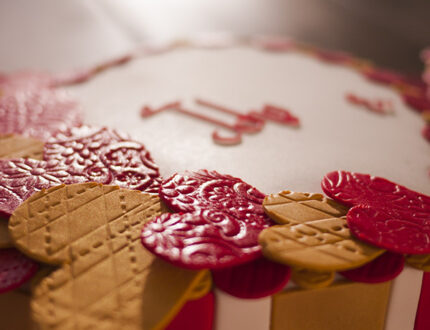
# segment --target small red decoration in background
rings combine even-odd
[[[212,277],[216,287],[233,296],[246,299],[255,299],[273,295],[283,289],[289,281],[292,272],[288,266],[273,262],[261,256],[260,258],[250,262],[230,268],[226,268],[212,271]]]
[[[261,247],[258,242],[258,234],[273,223],[265,214],[262,205],[264,194],[237,178],[203,170],[198,172],[191,172],[184,175],[176,174],[162,183],[160,190],[160,199],[173,211],[186,213],[164,214],[155,218],[144,226],[141,237],[143,245],[154,254],[180,267],[195,269],[218,269],[242,264],[255,259],[261,256]]]
[[[180,311],[171,322],[164,330],[212,330],[214,321],[215,309],[215,295],[211,292],[199,299],[187,301]]]
[[[364,241],[384,249],[401,254],[425,254],[430,253],[430,197],[379,177],[373,177],[369,175],[342,171],[328,173],[322,181],[322,189],[331,198],[348,206],[352,206],[347,215],[347,221],[352,234]]]
[[[348,279],[356,282],[371,283],[377,283],[384,282],[392,280],[398,276],[402,271],[404,267],[404,263],[405,259],[403,255],[398,254],[390,252],[386,252],[380,256],[369,263],[361,267],[354,269],[346,271],[341,272],[342,275]]]
[[[389,100],[370,100],[366,98],[362,97],[359,96],[353,93],[346,93],[346,98],[350,103],[362,106],[363,107],[370,111],[380,114],[393,114],[394,112],[393,103]]]
[[[396,72],[371,66],[367,66],[362,70],[361,71],[364,76],[370,80],[377,83],[393,85],[399,83],[401,83],[405,81],[405,77],[402,75]]]
[[[8,249],[0,249],[0,293],[4,293],[10,291],[19,287],[26,282],[35,274],[39,267],[37,263],[24,255],[17,250],[12,248]]]
[[[260,132],[263,128],[267,120],[273,121],[288,126],[298,127],[300,123],[298,118],[293,115],[286,109],[277,106],[269,105],[265,105],[261,111],[250,111],[245,114],[233,109],[226,107],[201,99],[195,99],[196,104],[234,116],[236,121],[233,125],[215,118],[185,109],[179,101],[169,103],[158,108],[154,109],[147,105],[143,106],[140,112],[141,116],[145,118],[167,110],[172,110],[192,117],[197,119],[211,123],[228,130],[232,132],[233,136],[222,136],[216,129],[212,134],[213,141],[222,145],[235,145],[241,143],[243,134],[252,134]]]

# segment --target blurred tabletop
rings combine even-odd
[[[90,1],[78,0],[0,0],[0,70],[9,71],[25,68],[60,70],[89,65],[101,60],[124,53],[149,40],[166,40],[202,33],[227,32],[239,35],[265,34],[286,36],[321,47],[346,51],[371,60],[382,66],[418,76],[424,67],[418,55],[422,49],[430,44],[430,0],[403,1],[397,0],[240,0],[97,0]]]

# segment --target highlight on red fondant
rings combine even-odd
[[[289,126],[298,127],[300,122],[298,118],[289,111],[281,107],[270,105],[265,105],[261,111],[251,111],[244,113],[222,105],[217,104],[213,102],[198,98],[194,100],[196,104],[202,106],[234,116],[234,123],[225,122],[221,120],[193,111],[191,111],[182,106],[181,102],[177,101],[168,103],[158,108],[153,108],[147,105],[143,106],[140,111],[141,117],[145,118],[167,110],[172,110],[186,115],[215,125],[231,132],[230,135],[224,136],[217,130],[213,131],[212,138],[215,143],[223,145],[235,145],[241,143],[243,134],[254,134],[259,132],[264,128],[266,120],[274,121]]]
[[[261,248],[258,242],[258,234],[273,223],[265,214],[262,205],[265,195],[241,180],[228,175],[223,175],[213,171],[202,170],[197,172],[188,172],[183,175],[176,174],[162,183],[159,194],[161,199],[172,211],[182,213],[172,214],[164,214],[155,218],[144,226],[142,233],[142,243],[149,250],[158,256],[174,264],[185,268],[196,269],[217,269],[241,264],[257,258],[261,255]]]
[[[392,280],[398,276],[402,271],[404,267],[405,259],[403,255],[395,253],[390,252],[386,252],[377,258],[361,267],[341,272],[339,273],[348,279],[356,282],[371,283],[379,283],[388,281]]]
[[[164,330],[212,330],[214,321],[215,309],[215,295],[211,292],[201,298],[194,300],[187,301],[180,311],[171,322]]]
[[[424,272],[422,282],[420,296],[417,310],[415,319],[414,330],[426,330],[430,329],[430,312],[429,314],[430,308],[430,272]]]
[[[365,97],[359,96],[354,93],[346,93],[345,97],[346,97],[347,101],[353,104],[361,106],[370,111],[376,113],[385,115],[394,113],[394,109],[392,101],[388,100],[371,100]]]
[[[273,262],[263,257],[262,257],[247,263],[229,268],[225,268],[217,270],[212,270],[212,277],[216,287],[233,296],[245,299],[255,299],[270,296],[278,292],[284,288],[290,279],[291,271],[288,266]]]
[[[154,162],[144,145],[115,130],[104,127],[84,126],[75,127],[56,133],[44,146],[44,160],[55,160],[68,167],[71,173],[85,176],[88,181],[117,185],[123,188],[133,189],[151,193],[157,193],[161,179],[158,167]]]
[[[179,267],[191,269],[217,269],[237,265],[255,259],[261,255],[261,249],[256,239],[259,233],[264,227],[254,223],[246,223],[224,212],[209,209],[205,210],[200,210],[188,213],[166,213],[153,219],[143,227],[141,238],[142,244],[151,252],[161,258]]]
[[[341,171],[335,171],[327,174],[322,181],[322,189],[331,198],[348,206],[352,206],[347,215],[347,222],[352,234],[362,240],[384,249],[401,254],[425,254],[430,253],[430,197],[385,179],[364,174]]]
[[[31,259],[28,258],[17,250],[12,248],[7,249],[0,249],[0,293],[4,293],[10,291],[19,287],[30,279],[35,274],[39,267],[37,263]]]
[[[48,161],[42,161],[30,159],[14,159],[12,160],[0,160],[0,215],[4,216],[8,218],[19,205],[34,193],[43,189],[64,183],[68,184],[87,181],[84,175],[70,172],[70,168],[54,160]]]
[[[53,134],[62,129],[79,125],[83,122],[80,108],[75,100],[71,99],[66,92],[45,88],[24,88],[20,82],[19,88],[10,93],[6,93],[0,100],[0,134],[8,134],[13,133],[46,140]]]

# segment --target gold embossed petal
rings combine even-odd
[[[306,269],[293,268],[292,270],[291,277],[292,281],[302,288],[307,289],[317,289],[327,287],[331,285],[334,281],[335,273],[333,272],[318,272]]]
[[[26,254],[40,261],[61,267],[35,285],[31,305],[32,316],[40,329],[67,329],[71,328],[84,329],[160,329],[166,327],[190,296],[194,296],[195,290],[207,276],[206,271],[193,271],[177,268],[153,256],[142,247],[139,240],[141,227],[154,216],[162,214],[162,208],[157,196],[95,183],[78,184],[57,186],[34,194],[16,209],[8,223],[11,235],[17,247]]]
[[[325,198],[319,194],[308,194],[285,191],[278,194],[270,195],[265,198],[263,205],[266,213],[275,221],[282,224],[268,228],[260,233],[259,240],[265,256],[272,260],[298,268],[322,272],[332,272],[355,268],[367,263],[383,253],[383,250],[364,243],[351,236],[345,218],[347,209],[333,201]]]

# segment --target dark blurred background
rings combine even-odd
[[[419,57],[420,51],[430,44],[430,0],[222,0],[30,0],[0,0],[0,70],[12,70],[33,67],[54,70],[86,65],[129,50],[147,40],[173,39],[197,33],[216,32],[230,32],[241,35],[254,34],[269,34],[287,36],[325,48],[349,51],[358,56],[370,59],[382,66],[417,75],[422,72],[423,65]]]

